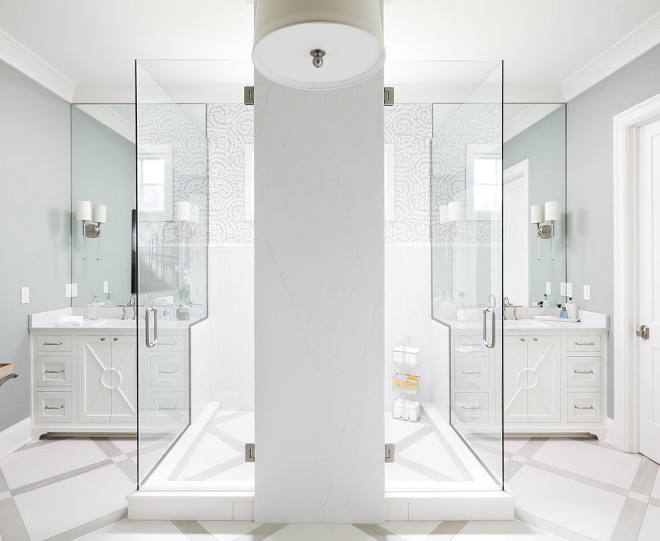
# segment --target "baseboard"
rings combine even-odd
[[[606,420],[606,438],[603,440],[607,443],[619,449],[624,450],[620,443],[618,435],[618,425],[614,419],[608,417]]]
[[[4,430],[0,434],[0,460],[24,445],[32,441],[31,432],[31,419],[28,417]]]

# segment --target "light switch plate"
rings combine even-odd
[[[565,282],[561,282],[560,285],[560,295],[562,296],[566,296],[566,284]]]
[[[591,292],[590,285],[584,285],[583,288],[583,299],[586,300],[591,300]]]
[[[104,281],[103,284],[103,293],[108,293],[109,289],[108,281]]]
[[[551,282],[546,282],[545,285],[545,294],[550,295],[552,292],[552,286]]]
[[[30,295],[29,294],[29,287],[22,287],[21,290],[21,304],[28,304],[29,302]]]
[[[77,283],[73,283],[72,286],[72,297],[77,297],[78,295],[77,287]]]
[[[65,292],[65,296],[66,298],[70,298],[72,295],[72,284],[66,284]]]
[[[572,283],[567,283],[566,286],[566,296],[568,297],[572,297],[573,295],[572,287]]]

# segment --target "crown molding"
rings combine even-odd
[[[76,106],[82,111],[130,142],[135,143],[135,127],[133,123],[129,123],[121,116],[114,111],[111,106],[104,104],[81,104]]]
[[[4,31],[0,30],[0,59],[26,76],[69,103],[73,101],[76,88],[76,84],[52,66],[18,42]]]
[[[72,103],[101,104],[110,104],[114,103],[118,104],[135,103],[135,89],[134,85],[105,85],[101,86],[85,85],[77,85],[73,97]]]
[[[524,131],[558,109],[563,104],[557,103],[539,103],[537,104],[530,104],[511,120],[504,124],[503,129],[503,141],[506,142]]]
[[[568,102],[603,80],[660,43],[660,11],[580,69],[561,83],[564,101]]]

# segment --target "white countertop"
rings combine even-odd
[[[533,333],[541,332],[545,334],[570,332],[571,333],[577,333],[587,331],[609,331],[609,315],[585,311],[578,311],[578,322],[551,321],[534,319],[532,314],[525,314],[532,317],[520,318],[516,320],[509,319],[504,321],[504,334],[509,332],[517,334],[534,332]],[[445,323],[450,325],[453,331],[459,331],[463,330],[472,332],[477,331],[481,332],[483,324],[481,320],[475,320],[471,321],[450,321]],[[497,324],[497,330],[502,329],[502,321],[498,319]]]
[[[29,330],[45,330],[74,331],[79,330],[103,332],[105,330],[137,330],[137,324],[144,325],[143,309],[141,320],[135,320],[129,319],[121,320],[122,309],[118,307],[110,307],[98,306],[97,311],[97,319],[91,321],[87,315],[89,310],[83,307],[76,307],[31,314],[28,319]],[[202,318],[191,315],[189,320],[158,320],[158,329],[177,329],[184,330]],[[83,315],[83,324],[74,326],[70,325],[57,325],[61,315]],[[132,309],[127,308],[127,317],[132,317]]]

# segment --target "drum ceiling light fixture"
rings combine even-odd
[[[255,36],[252,56],[255,67],[262,75],[275,82],[290,87],[304,89],[331,89],[344,87],[365,80],[378,71],[384,64],[385,54],[380,0],[257,0],[255,7]]]

